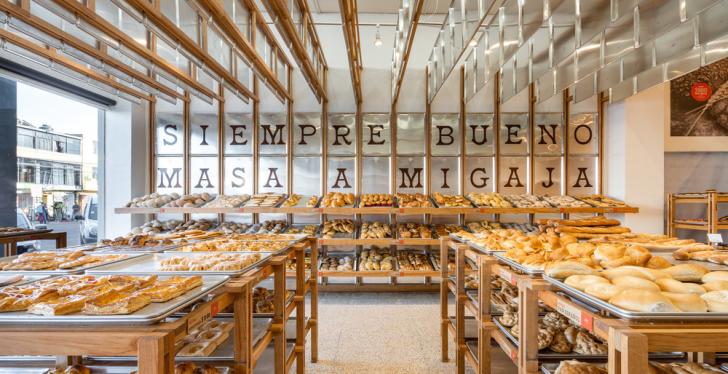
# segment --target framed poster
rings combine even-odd
[[[728,147],[728,59],[723,59],[670,81],[668,94],[670,106],[668,119],[666,126],[666,152],[725,152]]]

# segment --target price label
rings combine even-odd
[[[320,277],[322,277],[323,276],[323,272],[320,272],[319,270],[318,275]]]
[[[396,242],[400,245],[404,245],[404,242],[406,242],[402,239],[400,239]]]
[[[563,315],[573,323],[580,326],[582,322],[581,317],[581,310],[580,310],[572,305],[565,302],[557,298],[556,308],[557,312]]]
[[[324,208],[319,208],[317,209],[319,214],[323,214],[324,210]]]
[[[561,213],[565,213],[566,211],[566,209],[564,208],[559,208],[559,212]]]
[[[211,317],[215,317],[219,312],[219,306],[217,301],[216,301],[212,303],[210,309],[210,313]]]
[[[403,208],[399,208],[398,211],[399,214],[403,214],[405,213],[405,209]]]
[[[518,351],[514,349],[513,348],[510,352],[510,356],[511,360],[515,362],[517,360],[518,356]]]
[[[708,235],[707,233],[708,241],[711,243],[723,244],[722,234],[718,233],[713,233],[715,234],[710,233]]]
[[[489,211],[485,208],[479,208],[479,213],[486,213]]]
[[[159,208],[159,213],[165,213],[165,209],[163,208]]]
[[[501,267],[500,269],[499,267],[499,276],[507,281],[508,281],[513,285],[517,285],[517,279],[514,274],[509,271],[506,269]]]

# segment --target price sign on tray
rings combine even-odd
[[[587,313],[582,313],[582,310],[560,299],[557,299],[556,306],[556,311],[568,318],[571,322],[591,332],[593,331],[593,320],[592,316]]]
[[[508,281],[513,285],[517,285],[517,280],[515,275],[507,269],[503,267],[499,267],[499,276],[504,279]]]

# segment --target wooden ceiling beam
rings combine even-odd
[[[151,77],[136,70],[112,57],[98,49],[93,47],[77,38],[69,34],[38,17],[34,16],[27,10],[7,2],[0,2],[0,11],[4,11],[12,17],[16,18],[46,34],[92,57],[149,86],[158,90],[166,95],[180,99],[184,99],[183,95],[151,78]]]
[[[392,100],[393,106],[397,103],[406,70],[416,31],[425,0],[418,0],[417,3],[410,26],[410,31],[407,38],[404,51],[401,69],[399,70],[394,93]]]
[[[202,50],[199,45],[188,36],[168,18],[161,14],[160,10],[156,8],[146,0],[124,0],[130,5],[145,16],[170,38],[174,39],[180,46],[208,67],[224,81],[248,98],[258,101],[257,96],[234,77],[231,72],[226,69],[209,55],[207,52]]]
[[[27,39],[0,28],[0,38],[6,42],[11,43],[23,49],[48,59],[48,60],[65,67],[89,78],[109,86],[117,90],[138,98],[146,100],[153,100],[153,96],[137,90],[128,87],[117,82],[111,78],[99,73],[64,56],[58,54],[54,48],[45,48]]]
[[[182,71],[130,37],[111,24],[95,14],[92,10],[75,0],[52,0],[58,5],[74,13],[81,19],[93,26],[137,54],[149,61],[156,66],[165,71],[186,85],[209,97],[219,97],[216,93],[201,84]]]
[[[279,0],[262,1],[269,13],[275,17],[274,21],[281,35],[287,43],[305,78],[311,87],[318,100],[326,100],[326,91],[323,85],[321,77],[318,73],[314,64],[307,52],[304,42],[301,37],[288,8],[285,1]],[[321,50],[314,24],[304,22],[302,26],[307,28],[306,34],[310,36],[313,47],[314,53],[318,58],[321,65],[325,68],[325,62],[319,57],[323,55]],[[306,6],[302,6],[303,1],[292,0],[296,2],[304,19],[311,19],[311,16]]]
[[[235,43],[237,47],[243,54],[246,59],[251,63],[253,71],[264,80],[266,84],[276,91],[280,96],[291,100],[292,98],[286,88],[275,75],[271,67],[266,64],[265,61],[257,52],[254,45],[247,39],[227,13],[222,4],[219,0],[199,0],[198,3],[208,11],[220,29]],[[277,44],[273,46],[277,51],[278,58],[290,67],[290,63],[282,52]],[[262,17],[256,7],[251,8],[249,4],[246,3],[251,14],[258,13],[254,19]],[[271,37],[271,39],[275,44],[275,39]],[[262,31],[269,31],[267,28]]]
[[[354,94],[358,103],[362,103],[361,73],[363,69],[361,58],[361,50],[359,34],[357,0],[339,0],[342,22],[347,51],[349,62],[349,66]]]

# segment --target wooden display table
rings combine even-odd
[[[56,248],[65,248],[67,245],[67,236],[65,232],[42,231],[36,232],[14,235],[0,236],[0,243],[3,247],[3,256],[5,257],[17,255],[17,243],[26,241],[41,240],[54,240],[56,244]]]

